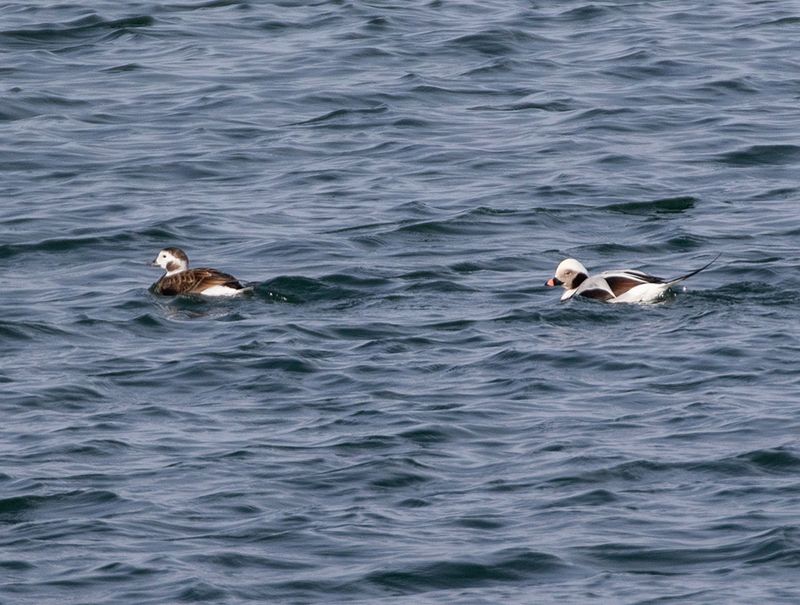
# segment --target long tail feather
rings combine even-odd
[[[718,259],[722,255],[719,253],[709,262],[700,268],[690,272],[684,275],[671,279],[665,281],[666,283],[673,284],[682,281],[699,273],[706,269]]]

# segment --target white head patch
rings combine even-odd
[[[155,260],[156,264],[164,269],[167,275],[171,275],[179,272],[184,271],[188,268],[188,264],[187,259],[181,257],[166,249],[165,249],[160,251]]]
[[[561,281],[566,289],[571,289],[578,286],[577,284],[573,285],[573,282],[577,276],[582,275],[584,280],[588,276],[588,272],[584,266],[577,260],[570,258],[561,262],[557,267],[555,275],[557,279]]]

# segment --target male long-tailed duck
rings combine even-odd
[[[634,270],[618,270],[606,271],[590,277],[587,270],[579,261],[570,258],[563,261],[558,265],[554,277],[547,281],[546,285],[551,287],[561,285],[566,289],[560,300],[565,301],[576,296],[580,296],[612,303],[653,303],[664,299],[667,293],[673,285],[695,275],[710,266],[719,256],[700,268],[675,278],[665,279]]]
[[[247,290],[237,279],[230,275],[211,268],[199,268],[189,269],[189,263],[187,255],[180,248],[169,247],[161,250],[150,265],[163,267],[165,273],[151,288],[154,293],[163,295],[200,294],[207,296],[235,296]]]

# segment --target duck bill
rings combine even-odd
[[[146,263],[148,266],[157,267],[159,266],[157,262],[157,256],[154,260],[147,263]]]
[[[561,285],[563,285],[563,282],[557,278],[553,277],[547,281],[545,285],[549,287],[553,287]]]

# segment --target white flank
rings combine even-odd
[[[205,296],[236,296],[241,294],[244,290],[232,288],[222,285],[217,285],[207,288],[200,293]]]
[[[665,298],[665,294],[672,285],[668,283],[647,283],[635,286],[626,292],[608,301],[611,303],[630,303],[647,304],[660,302]]]

